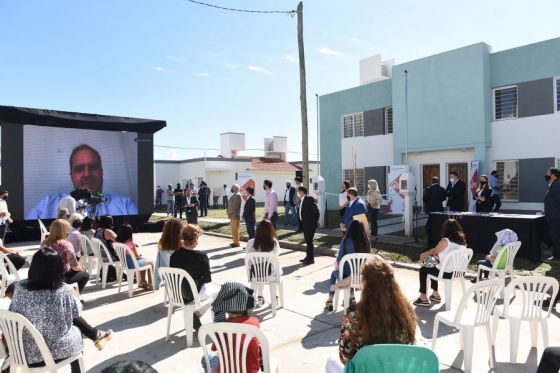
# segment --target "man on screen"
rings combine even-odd
[[[89,145],[83,144],[73,149],[69,159],[70,171],[70,176],[74,189],[80,189],[87,188],[92,194],[103,193],[103,170],[101,157],[99,153]],[[134,215],[138,214],[138,208],[130,198],[108,193],[104,193],[106,201],[97,205],[95,209],[95,215]],[[27,220],[41,218],[55,218],[60,201],[64,197],[69,195],[69,193],[61,193],[44,197],[27,216]]]

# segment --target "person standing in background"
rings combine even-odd
[[[284,217],[284,225],[288,225],[290,224],[296,226],[297,224],[297,214],[296,207],[293,203],[294,196],[296,192],[295,188],[291,186],[291,181],[285,181],[286,188],[283,201],[285,214]]]
[[[174,218],[177,218],[177,213],[179,213],[179,218],[182,219],[183,209],[183,204],[184,206],[183,199],[183,190],[180,183],[177,183],[177,187],[174,189],[175,205],[174,214]]]
[[[425,191],[423,196],[424,208],[425,212],[428,214],[432,212],[444,212],[443,202],[447,199],[447,194],[446,189],[440,186],[440,181],[438,177],[432,177],[431,184]]]
[[[242,198],[239,192],[239,184],[233,184],[231,188],[231,192],[232,194],[228,201],[227,214],[230,221],[230,227],[231,229],[233,242],[230,245],[231,248],[240,246],[239,237],[240,211]]]
[[[446,189],[447,197],[448,197],[447,206],[450,211],[455,211],[459,212],[464,211],[465,205],[465,198],[466,186],[464,182],[460,180],[458,175],[456,171],[451,171],[449,175],[449,183]]]
[[[243,218],[245,222],[249,240],[255,238],[255,225],[256,221],[255,208],[256,205],[254,195],[254,188],[250,186],[246,188],[246,190],[248,197],[245,203],[243,211]]]
[[[162,188],[158,185],[156,189],[155,195],[156,195],[155,201],[155,205],[157,209],[161,208],[162,206],[162,200],[163,194],[164,192]]]
[[[300,201],[298,193],[299,187],[302,186],[302,179],[299,175],[294,178],[296,193],[294,194],[293,201],[293,205],[297,207],[296,208],[298,219],[298,228],[296,232],[296,233],[300,233],[303,232],[302,222],[299,218],[299,209]]]
[[[199,205],[199,201],[197,200],[196,196],[192,195],[192,191],[189,189],[187,189],[185,199],[185,211],[187,222],[187,223],[192,224],[196,224],[198,223],[197,216],[198,216],[197,211],[197,206]]]
[[[479,186],[473,199],[477,200],[476,201],[476,212],[486,213],[491,212],[492,208],[492,204],[491,191],[488,181],[488,177],[486,175],[482,175],[480,178]]]
[[[228,206],[228,201],[229,197],[228,192],[229,192],[226,184],[224,184],[223,187],[222,198],[223,204],[223,208],[227,210]]]
[[[550,167],[546,173],[545,178],[549,185],[548,191],[544,200],[544,211],[549,231],[550,238],[552,242],[552,256],[546,259],[545,262],[550,263],[560,263],[560,180],[560,170],[557,168]]]
[[[491,197],[492,199],[493,211],[495,212],[499,212],[501,206],[500,189],[498,174],[499,173],[495,170],[494,169],[491,173],[489,180],[490,187],[492,191]]]
[[[209,189],[207,186],[206,182],[202,181],[200,185],[200,187],[198,191],[198,196],[200,208],[200,217],[203,217],[208,215],[208,201]]]
[[[300,198],[299,217],[302,224],[304,236],[307,248],[305,259],[299,260],[305,265],[314,264],[314,246],[313,241],[315,232],[318,226],[319,215],[320,213],[316,204],[313,198],[307,195],[307,188],[300,186],[298,189],[298,193]]]
[[[173,207],[174,203],[174,192],[170,183],[166,192],[167,210],[167,215],[168,217],[173,215],[174,211]]]
[[[349,201],[347,191],[351,186],[350,182],[348,180],[344,180],[342,184],[341,189],[338,200],[339,210],[340,215],[341,219],[344,216],[345,212],[347,206]]]
[[[374,179],[368,180],[368,187],[369,189],[366,198],[366,204],[368,208],[368,213],[371,227],[370,228],[370,240],[372,241],[376,240],[378,233],[378,225],[377,218],[380,207],[382,200],[377,181]]]
[[[272,223],[275,230],[277,229],[277,225],[278,215],[277,211],[278,203],[278,196],[276,192],[272,188],[272,181],[268,180],[264,180],[263,189],[266,191],[264,211],[265,211],[264,219],[268,220]]]
[[[9,196],[9,192],[6,188],[0,187],[0,239],[5,243],[5,237],[9,224],[13,222],[11,215],[8,209],[7,201]]]

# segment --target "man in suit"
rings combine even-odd
[[[466,186],[464,182],[459,179],[459,175],[455,171],[451,171],[449,175],[449,183],[446,189],[447,196],[448,198],[447,205],[450,211],[455,211],[459,212],[464,211],[465,205],[465,198]]]
[[[287,225],[291,223],[291,225],[296,226],[298,223],[296,208],[295,204],[293,202],[296,192],[295,188],[291,186],[291,181],[285,181],[286,188],[283,201],[284,205],[284,225]]]
[[[249,196],[245,203],[243,211],[243,216],[242,216],[245,221],[247,231],[249,239],[253,239],[255,236],[255,225],[256,221],[255,208],[256,205],[254,195],[254,188],[249,185],[246,189],[247,195]]]
[[[200,217],[203,217],[208,215],[208,203],[209,189],[207,186],[206,182],[202,181],[199,188],[198,193],[200,208]]]
[[[198,220],[197,207],[199,203],[196,196],[193,195],[191,190],[187,189],[185,196],[185,207],[187,222],[191,224],[197,224]]]
[[[549,188],[544,200],[544,210],[549,230],[549,233],[553,248],[553,255],[545,260],[545,262],[552,263],[560,263],[560,169],[550,167],[546,173],[545,178],[549,184]]]
[[[318,226],[319,214],[318,208],[313,198],[307,195],[308,191],[303,185],[298,188],[298,195],[300,199],[299,212],[299,219],[302,225],[304,237],[307,247],[306,257],[302,260],[299,261],[305,265],[309,265],[314,263],[314,249],[313,240],[315,232]]]
[[[241,200],[241,196],[239,193],[239,189],[240,189],[238,184],[234,184],[231,188],[231,196],[228,201],[227,214],[230,221],[230,227],[231,229],[233,242],[230,245],[230,247],[240,247],[239,234],[240,216]]]
[[[426,189],[423,196],[424,208],[425,212],[429,214],[431,212],[440,212],[444,211],[443,203],[447,197],[447,193],[445,189],[439,185],[439,177],[432,177],[432,182],[431,186]]]
[[[367,210],[364,202],[359,198],[357,189],[352,187],[346,190],[349,200],[349,201],[344,213],[340,226],[341,230],[345,231],[349,228],[351,223],[355,216],[363,215],[365,216]]]
[[[179,218],[182,219],[184,202],[183,204],[183,196],[184,192],[182,188],[180,183],[177,183],[177,187],[174,189],[175,205],[174,214],[174,218],[177,218],[177,213],[179,213]]]

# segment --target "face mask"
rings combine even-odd
[[[455,183],[456,179],[452,177],[451,179],[450,177],[450,182],[453,183]]]
[[[545,175],[545,179],[548,183],[551,179],[551,176],[549,175]]]
[[[231,194],[232,193],[235,193],[233,189],[230,189]]]
[[[483,185],[487,184],[486,183],[486,181],[482,180],[480,183]]]
[[[2,199],[4,200],[8,200],[8,196],[3,196]]]

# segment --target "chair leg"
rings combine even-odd
[[[103,264],[102,267],[103,274],[102,279],[102,289],[105,289],[106,287],[107,279],[108,265]]]
[[[537,347],[538,331],[538,326],[539,328],[538,321],[536,320],[532,320],[529,322],[531,341],[531,347]]]
[[[192,309],[185,307],[184,307],[183,311],[186,334],[186,338],[187,346],[190,347],[193,345],[193,313]]]
[[[519,342],[520,326],[522,320],[510,317],[510,363],[516,363],[516,360]]]
[[[333,312],[337,312],[339,300],[339,294],[340,290],[335,290],[334,294],[333,305]]]
[[[437,335],[439,327],[439,320],[436,315],[436,317],[434,321],[433,331],[432,338],[432,350],[435,350],[436,343],[437,339]]]
[[[343,290],[344,298],[343,309],[345,310],[350,307],[349,301],[350,303],[350,288],[348,287]]]
[[[468,326],[470,327],[461,327],[462,331],[463,331],[464,361],[465,373],[469,373],[472,372],[473,345],[474,333],[474,327]]]
[[[489,352],[489,364],[492,369],[494,368],[494,364],[493,347],[491,329],[490,323],[487,323],[485,326],[487,336],[487,340]]]
[[[120,294],[122,282],[122,271],[118,269],[116,269],[116,271],[118,279],[118,293]]]
[[[280,281],[278,284],[279,293],[280,305],[283,309],[284,305],[284,292],[283,281]]]
[[[274,317],[276,314],[277,303],[276,298],[277,288],[277,284],[275,283],[269,283],[270,294],[271,298],[271,302],[272,316]]]
[[[139,281],[139,276],[137,276],[137,271],[129,271],[127,274],[128,286],[128,290],[129,298],[133,297],[133,287],[135,276]]]
[[[78,358],[79,368],[80,366],[80,371],[81,373],[85,373],[87,372],[86,370],[84,361],[83,356],[81,356]]]
[[[497,312],[495,311],[493,315],[493,324],[492,329],[493,327],[492,336],[492,344],[495,345],[496,343],[497,329],[498,331],[499,316]]]
[[[172,317],[173,313],[173,308],[174,308],[170,303],[168,306],[167,325],[166,341],[170,340],[169,339],[171,322]]]
[[[446,311],[450,311],[451,309],[452,289],[452,283],[449,281],[444,281],[445,301],[445,305]]]
[[[539,321],[541,322],[541,326],[543,341],[543,347],[548,349],[549,345],[548,326],[548,320],[547,318],[543,318]]]

